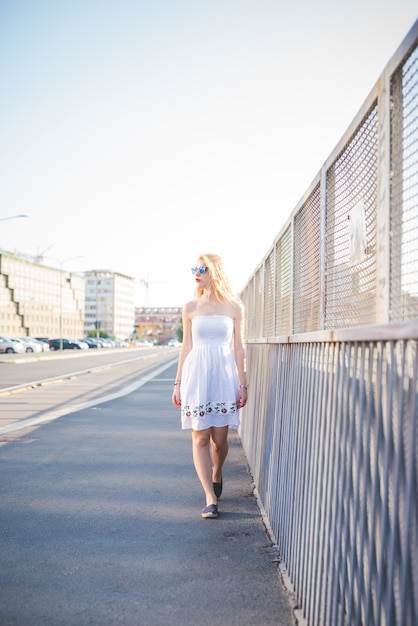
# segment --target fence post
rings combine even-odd
[[[376,280],[377,284],[376,297],[376,324],[384,324],[390,321],[389,307],[390,297],[390,180],[391,158],[391,112],[390,79],[388,72],[384,72],[379,83],[378,106],[378,175],[377,212],[377,260],[376,267],[377,275]]]
[[[327,203],[326,199],[327,189],[327,166],[324,164],[321,170],[320,187],[320,260],[319,283],[319,296],[320,300],[319,307],[319,330],[325,330],[325,299],[326,295],[325,288],[326,283],[325,276],[326,267],[325,258],[325,247],[326,225],[326,213]]]

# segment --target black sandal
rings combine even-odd
[[[217,498],[219,499],[222,493],[223,487],[223,483],[222,478],[220,483],[215,483],[214,481],[213,486],[214,492]]]

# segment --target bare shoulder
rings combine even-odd
[[[242,303],[241,301],[237,301],[231,304],[232,309],[233,313],[233,318],[239,320],[243,317],[244,312],[244,308]]]
[[[191,318],[189,317],[195,312],[196,308],[196,301],[188,301],[183,307],[183,317]]]

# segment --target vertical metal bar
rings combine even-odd
[[[377,226],[378,230],[377,243],[377,270],[376,309],[377,318],[376,323],[389,323],[390,292],[390,180],[391,158],[391,114],[390,77],[388,71],[382,74],[379,84],[378,109],[378,163]]]
[[[261,305],[260,316],[261,320],[260,327],[260,336],[265,338],[265,296],[266,298],[265,290],[265,286],[266,262],[264,259],[262,266],[262,270],[260,273],[260,289],[263,295],[261,299]]]
[[[375,586],[376,570],[375,540],[376,532],[375,528],[376,522],[378,505],[376,491],[376,478],[379,467],[379,460],[378,443],[380,439],[381,421],[382,387],[381,383],[382,375],[382,362],[381,347],[378,343],[373,355],[371,355],[371,364],[373,371],[371,378],[371,384],[375,392],[374,408],[370,430],[368,434],[370,438],[368,442],[370,451],[369,472],[369,483],[367,489],[366,502],[369,509],[369,530],[367,538],[367,569],[365,575],[364,624],[376,624],[375,616],[373,616],[373,607],[374,609],[372,590]]]
[[[341,460],[341,485],[338,528],[340,535],[340,544],[338,548],[338,571],[337,575],[339,582],[338,597],[338,619],[337,623],[343,626],[345,622],[346,607],[347,573],[350,535],[349,531],[351,495],[352,491],[352,469],[354,429],[353,410],[353,397],[355,393],[353,386],[355,382],[355,371],[357,352],[357,342],[345,345],[346,364],[345,387],[345,400],[341,417],[343,422],[342,444],[340,448]]]
[[[309,570],[310,564],[307,558],[310,541],[310,524],[306,523],[311,511],[310,496],[310,478],[309,474],[310,464],[309,458],[311,435],[311,420],[308,419],[310,375],[307,365],[309,359],[310,347],[309,343],[298,347],[298,368],[300,372],[300,379],[297,386],[299,395],[298,408],[300,427],[298,434],[298,473],[296,477],[296,484],[298,492],[298,517],[297,522],[299,551],[298,574],[299,585],[305,598],[304,609],[305,615],[307,611],[307,605],[309,578]]]
[[[346,597],[346,603],[347,623],[352,624],[355,618],[356,610],[355,602],[356,584],[356,566],[357,548],[356,535],[359,523],[359,486],[360,470],[362,455],[362,440],[360,434],[360,419],[364,408],[362,405],[363,400],[364,370],[364,343],[360,347],[356,345],[355,367],[353,370],[353,385],[352,408],[352,430],[354,435],[352,445],[352,468],[351,472],[352,502],[352,513],[351,520],[352,524],[350,537],[351,541],[347,551],[347,578],[352,582],[347,586]]]
[[[322,464],[322,442],[323,414],[321,390],[324,378],[322,368],[325,345],[316,343],[311,345],[309,365],[310,381],[309,397],[310,403],[307,418],[311,427],[310,461],[309,470],[310,480],[308,510],[308,522],[310,530],[310,542],[307,552],[307,606],[306,613],[310,622],[315,623],[315,617],[317,605],[316,600],[319,591],[318,578],[318,569],[320,557],[318,523],[321,513],[320,499],[323,487]]]
[[[320,191],[320,263],[319,286],[319,329],[322,330],[325,328],[325,310],[326,288],[325,274],[326,270],[325,256],[326,221],[327,199],[327,169],[325,165],[321,168]]]
[[[325,510],[322,529],[324,536],[323,565],[322,594],[323,598],[322,615],[323,623],[328,625],[333,623],[331,611],[332,586],[334,575],[333,561],[334,557],[333,546],[333,534],[335,530],[335,507],[334,496],[337,477],[334,469],[337,457],[336,444],[338,437],[338,425],[336,417],[338,411],[340,380],[339,362],[340,358],[341,344],[336,342],[331,345],[331,352],[329,361],[328,380],[326,389],[327,399],[326,418],[327,422],[325,459],[323,473],[326,478],[326,484],[321,503]]]
[[[272,281],[272,295],[273,299],[272,314],[272,323],[273,335],[277,334],[276,333],[277,323],[277,309],[276,305],[277,299],[277,242],[275,242],[272,253],[272,258],[274,265],[273,264]]]
[[[294,293],[295,277],[294,279],[295,266],[296,266],[294,258],[295,250],[295,218],[296,217],[292,216],[290,228],[291,228],[290,235],[291,233],[290,252],[290,321],[289,325],[290,327],[290,334],[294,333],[295,324],[294,321],[295,317],[293,308],[294,306]]]
[[[405,473],[405,524],[402,551],[404,557],[401,564],[400,577],[401,611],[399,624],[418,624],[418,569],[415,556],[418,549],[418,486],[417,482],[418,474],[418,460],[417,449],[418,433],[417,404],[418,356],[417,341],[409,341],[407,347],[408,365],[410,373],[409,383],[406,392],[407,409],[406,414],[409,420],[410,426],[408,433],[406,448]]]
[[[381,444],[383,461],[379,471],[379,477],[381,481],[383,495],[380,510],[381,525],[380,529],[382,540],[378,545],[378,571],[376,597],[379,623],[388,624],[392,623],[390,617],[392,603],[390,597],[393,591],[389,589],[389,581],[392,576],[393,562],[389,562],[387,545],[390,541],[393,531],[393,521],[391,517],[391,500],[392,496],[391,471],[391,460],[394,454],[393,448],[394,444],[392,422],[392,416],[396,375],[396,360],[394,352],[394,342],[389,342],[388,347],[389,364],[386,368],[384,389],[386,394],[382,415],[383,437]]]
[[[312,606],[311,619],[313,624],[320,624],[322,620],[321,615],[323,607],[324,589],[324,581],[327,574],[324,563],[325,534],[326,504],[327,500],[326,495],[328,482],[326,468],[329,456],[327,452],[329,425],[327,417],[328,387],[330,362],[332,357],[332,344],[318,344],[318,364],[319,382],[317,390],[317,398],[316,402],[318,426],[318,456],[316,490],[316,498],[318,511],[315,522],[315,535],[317,539],[316,545],[315,566],[313,573],[315,584],[312,590],[310,602]]]
[[[359,488],[358,495],[358,501],[362,504],[361,519],[359,537],[359,552],[361,560],[361,565],[357,574],[358,582],[358,610],[355,622],[356,626],[367,622],[365,615],[365,596],[369,594],[369,588],[365,583],[365,571],[370,571],[370,562],[366,559],[367,551],[367,539],[369,530],[368,525],[369,518],[368,503],[368,485],[372,483],[370,451],[372,445],[371,438],[372,428],[375,421],[375,399],[376,381],[373,380],[373,373],[375,361],[376,346],[372,341],[367,345],[367,350],[364,356],[364,362],[367,363],[367,369],[364,370],[364,379],[365,383],[364,387],[366,396],[364,411],[362,415],[362,421],[364,425],[362,446],[363,452],[360,466],[363,479],[363,486]]]
[[[345,479],[344,470],[345,455],[341,444],[346,441],[346,417],[343,409],[347,400],[347,391],[346,387],[347,375],[347,365],[346,358],[347,344],[342,343],[340,353],[340,367],[338,375],[339,381],[338,396],[339,402],[335,418],[338,425],[337,434],[337,440],[335,446],[337,455],[334,469],[336,477],[336,481],[333,498],[335,515],[333,520],[332,539],[333,568],[332,573],[333,580],[331,598],[330,600],[331,610],[330,614],[331,618],[329,623],[336,626],[341,623],[341,594],[340,575],[341,561],[342,557],[341,552],[342,539],[341,532],[342,524],[341,520],[343,515],[341,494],[344,489],[344,483]]]

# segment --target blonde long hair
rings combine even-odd
[[[223,261],[221,257],[215,254],[208,254],[199,254],[199,259],[204,266],[208,268],[209,276],[209,286],[215,298],[221,302],[241,302],[238,296],[233,290],[229,278],[226,273]],[[197,286],[195,292],[195,298],[197,299],[202,296],[204,291],[202,287]]]

